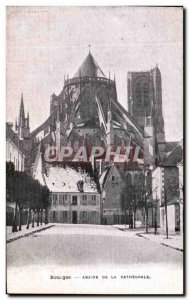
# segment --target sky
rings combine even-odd
[[[69,78],[73,77],[88,53],[89,49],[88,45],[91,45],[90,49],[93,56],[107,77],[110,69],[111,78],[116,77],[118,100],[127,110],[127,71],[134,71],[149,70],[158,64],[162,77],[163,114],[164,118],[166,141],[180,140],[183,135],[183,39],[182,8],[157,7],[54,7],[7,7],[7,36],[6,51],[7,55],[6,66],[7,121],[12,122],[18,117],[21,96],[22,92],[24,96],[25,113],[30,112],[30,126],[32,131],[43,122],[49,116],[50,108],[50,97],[53,93],[59,94],[63,87],[65,75],[69,74]]]

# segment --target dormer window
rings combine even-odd
[[[79,180],[77,183],[77,185],[79,192],[84,192],[84,188],[83,190],[84,183],[83,180]]]

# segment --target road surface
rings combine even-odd
[[[66,225],[57,225],[39,233],[26,237],[22,238],[7,245],[7,266],[8,292],[27,293],[96,293],[117,293],[132,294],[145,292],[146,293],[182,293],[182,267],[183,253],[140,237],[135,236],[133,232],[123,232],[111,226],[91,225]]]

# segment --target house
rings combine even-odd
[[[13,129],[13,124],[7,122],[6,125],[6,161],[14,163],[15,169],[17,171],[24,171],[25,155],[24,156],[23,145],[22,140],[20,140],[18,135]]]
[[[102,193],[102,208],[103,224],[109,224],[107,225],[118,224],[123,223],[123,212],[121,206],[121,195],[123,187],[123,181],[120,173],[118,169],[118,167],[113,164],[109,166],[108,166],[102,174],[100,178],[100,182]]]
[[[166,158],[164,158],[159,166],[153,170],[152,175],[152,190],[157,189],[153,196],[153,200],[157,200],[158,211],[156,220],[159,227],[165,230],[166,226],[166,218],[165,203],[167,203],[167,211],[168,227],[169,231],[183,231],[183,162],[183,150],[182,141],[177,143],[177,144],[172,151],[168,152]],[[155,210],[152,214],[152,217],[155,221]],[[154,225],[154,221],[151,221],[152,225]]]
[[[88,224],[101,224],[101,198],[99,182],[97,177],[90,162],[78,162],[74,161],[47,163],[43,160],[41,152],[39,152],[35,163],[33,177],[39,180],[43,185],[47,185],[51,193],[51,205],[49,211],[49,222],[55,223]]]

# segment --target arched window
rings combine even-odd
[[[106,118],[107,113],[108,103],[108,94],[105,88],[103,88],[101,89],[97,92],[97,96],[100,101],[102,108],[103,111]]]
[[[147,82],[146,81],[143,85],[143,94],[144,100],[148,100],[149,98],[149,86]]]
[[[126,184],[127,186],[131,186],[132,184],[132,176],[129,172],[126,177]]]
[[[136,99],[137,101],[141,101],[142,99],[142,89],[141,82],[137,82],[135,91],[136,93]]]
[[[95,101],[94,103],[93,99],[89,98],[84,98],[81,104],[80,112],[81,110],[81,117],[83,118],[87,118],[94,117],[95,115],[96,110]]]
[[[134,177],[134,185],[138,185],[139,183],[139,178],[138,174],[135,174]]]
[[[147,189],[151,191],[152,187],[152,175],[151,170],[149,170],[146,175],[146,183]]]
[[[91,118],[95,116],[96,114],[96,105],[93,91],[92,89],[87,87],[84,91],[81,98],[82,98],[80,109],[81,114],[81,118]]]
[[[135,87],[135,93],[136,101],[147,100],[149,100],[149,85],[147,81],[141,80],[140,81],[138,80]]]
[[[86,101],[85,106],[87,114],[88,117],[92,117],[94,113],[94,108],[93,104],[92,99],[88,99],[90,98],[84,100]]]
[[[144,184],[144,175],[141,173],[139,176],[139,182],[142,187]]]
[[[99,136],[98,135],[95,139],[95,146],[101,146],[101,140]]]

